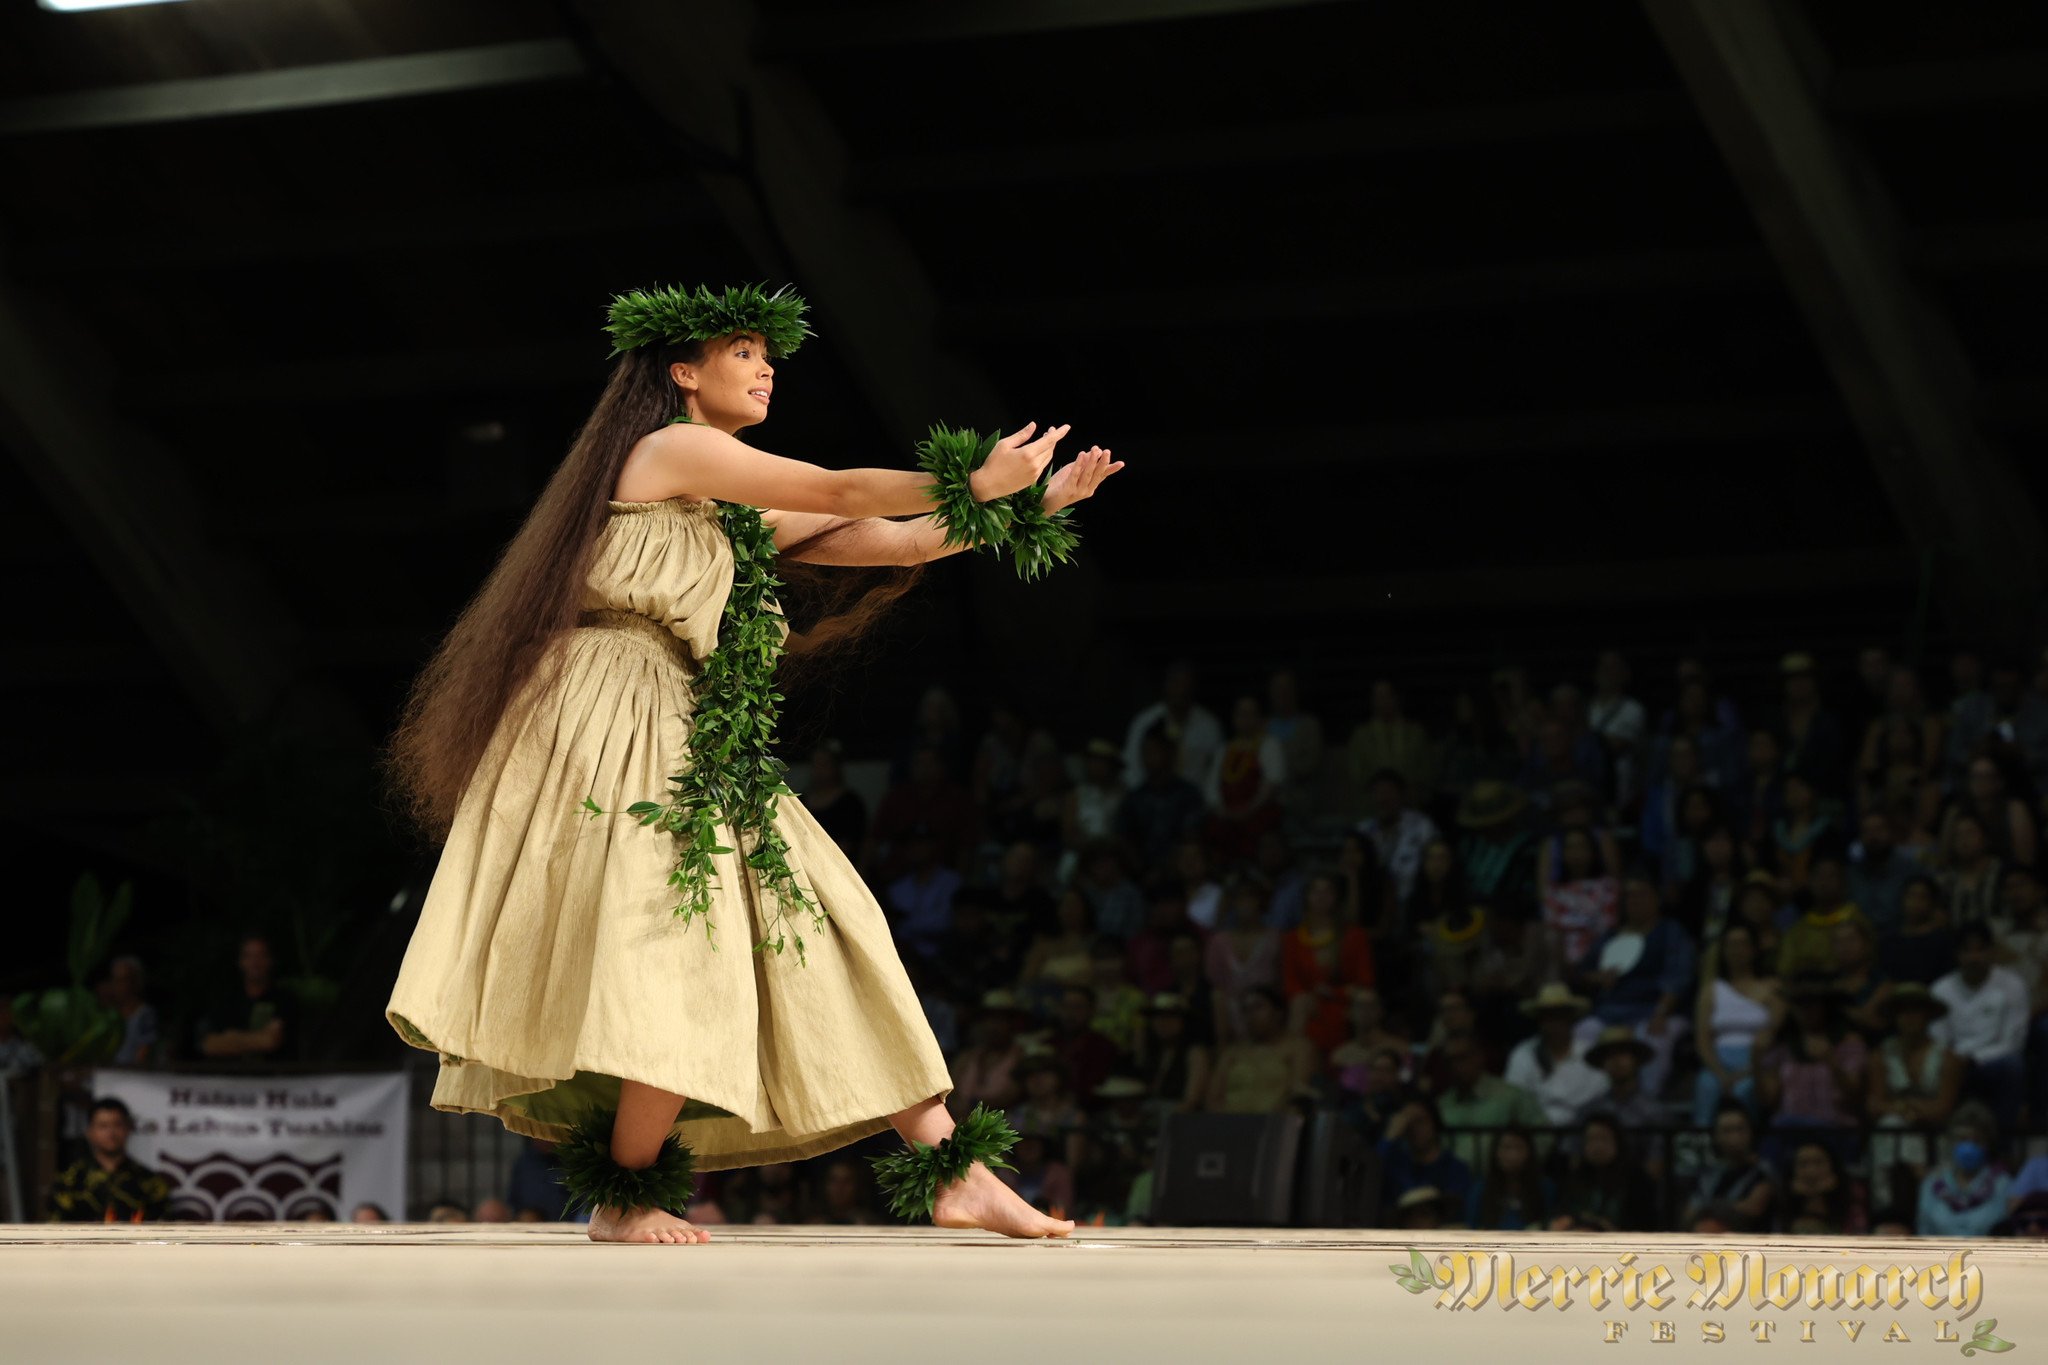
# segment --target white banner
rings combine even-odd
[[[206,1221],[297,1221],[319,1206],[338,1221],[347,1221],[358,1203],[374,1202],[395,1222],[406,1218],[405,1183],[408,1132],[407,1077],[403,1072],[269,1076],[192,1074],[100,1068],[94,1072],[92,1095],[117,1097],[128,1105],[136,1122],[127,1150],[136,1161],[162,1173],[173,1182],[170,1217]]]

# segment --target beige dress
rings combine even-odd
[[[795,877],[830,915],[820,932],[806,909],[787,913],[785,951],[751,949],[768,932],[773,893],[754,894],[739,852],[714,856],[713,947],[701,917],[685,928],[673,912],[683,893],[666,880],[678,863],[677,835],[608,813],[672,793],[668,778],[686,766],[694,674],[712,648],[733,575],[732,551],[716,502],[677,500],[611,503],[584,594],[582,626],[564,633],[565,667],[519,724],[501,727],[465,791],[385,1012],[406,1043],[441,1054],[435,1109],[492,1114],[515,1132],[559,1141],[588,1109],[616,1106],[622,1077],[687,1096],[676,1129],[705,1171],[791,1160],[827,1152],[888,1128],[890,1114],[953,1089],[943,1056],[901,963],[882,908],[843,853],[795,796],[779,797],[776,817]],[[720,842],[736,850],[755,848],[723,829]],[[803,933],[807,962],[799,965],[792,930]],[[587,795],[608,814],[583,810]]]

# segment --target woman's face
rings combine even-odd
[[[1823,1187],[1832,1183],[1832,1171],[1826,1151],[1814,1144],[1809,1143],[1799,1148],[1794,1160],[1794,1178],[1806,1187]]]
[[[1906,918],[1916,920],[1924,919],[1936,906],[1931,886],[1924,882],[1909,882],[1902,893],[1901,900],[1902,915]]]
[[[1604,1124],[1594,1123],[1584,1128],[1582,1136],[1582,1153],[1587,1163],[1597,1166],[1604,1166],[1613,1162],[1619,1153],[1613,1131]]]
[[[1305,899],[1305,912],[1323,918],[1334,918],[1338,907],[1339,899],[1335,882],[1327,876],[1319,875],[1309,883]]]
[[[693,420],[730,432],[763,422],[768,414],[775,370],[768,360],[765,340],[759,333],[737,333],[705,342],[700,363],[678,362],[670,368],[671,376],[684,391],[686,405]]]

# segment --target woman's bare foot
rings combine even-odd
[[[644,1208],[625,1210],[604,1206],[595,1211],[588,1226],[588,1236],[594,1241],[653,1243],[689,1243],[710,1241],[709,1232],[663,1210]]]
[[[1016,1238],[1061,1237],[1071,1233],[1075,1225],[1072,1219],[1054,1219],[1033,1208],[980,1161],[976,1161],[964,1177],[941,1188],[936,1195],[933,1216],[934,1226],[959,1229],[979,1228]]]

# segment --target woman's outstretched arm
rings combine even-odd
[[[866,468],[835,470],[758,450],[711,426],[688,422],[665,427],[643,436],[627,460],[635,485],[656,489],[656,500],[683,495],[850,519],[911,515],[930,511],[937,505],[925,491],[932,478],[921,470]],[[1026,442],[1036,424],[1032,423],[998,442],[969,481],[976,502],[1005,496],[1037,482],[1067,426],[1052,427],[1036,440]]]
[[[944,545],[944,529],[930,513],[900,522],[880,517],[851,518],[782,508],[764,509],[763,520],[773,531],[779,552],[825,530],[837,533],[792,557],[803,562],[849,566],[902,566],[931,561],[970,548],[964,544]],[[1092,447],[1056,473],[1048,485],[1043,501],[1044,510],[1055,512],[1092,494],[1103,479],[1123,466],[1106,449]]]

